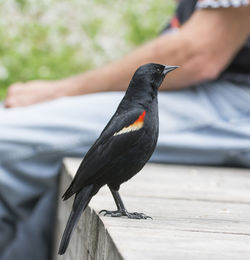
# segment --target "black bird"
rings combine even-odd
[[[107,184],[112,194],[117,207],[117,211],[113,211],[101,210],[106,214],[110,215],[114,217],[124,216],[135,219],[145,219],[149,217],[142,213],[129,213],[124,206],[118,191],[122,183],[128,180],[141,170],[151,156],[157,143],[159,126],[157,92],[167,73],[177,68],[177,66],[166,66],[159,64],[149,63],[138,68],[133,77],[126,92],[115,113],[104,129],[99,137],[87,153],[82,161],[72,182],[62,197],[65,200],[76,194],[73,205],[60,245],[58,254],[64,254],[66,250],[73,230],[78,221],[81,214],[87,206],[91,199],[99,190],[103,186]]]

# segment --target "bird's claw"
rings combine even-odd
[[[99,214],[104,213],[104,216],[109,215],[112,217],[118,217],[123,216],[122,212],[117,210],[118,211],[111,211],[105,210],[101,210],[99,213]]]
[[[152,219],[152,217],[148,216],[143,213],[140,213],[134,212],[132,213],[128,213],[128,218],[135,219],[148,219],[148,218]]]
[[[101,210],[99,213],[99,214],[104,213],[104,216],[109,215],[112,217],[119,217],[126,216],[131,219],[148,219],[148,218],[152,219],[152,217],[148,216],[143,213],[139,213],[135,212],[130,213],[126,211],[117,210],[115,211]]]

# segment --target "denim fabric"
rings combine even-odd
[[[62,162],[62,158],[66,156],[83,156],[98,136],[118,105],[124,93],[120,92],[101,93],[75,97],[69,97],[23,108],[9,109],[0,108],[0,235],[0,260],[36,259],[40,260],[49,259],[51,229],[53,231],[53,214],[47,214],[52,212],[55,207],[55,195],[48,195],[57,189],[58,177]],[[159,92],[160,132],[157,148],[151,159],[153,162],[218,165],[250,167],[250,86],[237,86],[227,81],[220,81],[200,85],[189,89],[167,92]]]

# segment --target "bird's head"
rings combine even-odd
[[[153,63],[150,63],[143,65],[138,68],[134,75],[135,78],[140,80],[141,79],[144,81],[149,82],[154,89],[158,90],[165,77],[170,71],[174,70],[179,67],[177,66],[170,66]]]
[[[140,92],[150,91],[157,92],[157,91],[164,79],[167,73],[179,67],[177,66],[170,66],[153,63],[149,63],[139,67],[136,71],[132,79],[130,84],[131,88]]]
[[[167,73],[179,67],[177,66],[169,66],[158,64],[153,63],[149,63],[139,67],[134,74],[132,78],[124,98],[129,100],[133,99],[133,100],[137,99],[140,100],[149,97],[151,98],[157,96],[158,89],[163,81]]]

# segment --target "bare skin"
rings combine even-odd
[[[250,34],[250,7],[242,7],[240,8],[216,9],[198,10],[193,15],[180,29],[177,33],[164,35],[160,36],[154,40],[138,48],[123,58],[106,65],[100,68],[86,72],[76,76],[56,81],[32,81],[25,83],[17,83],[9,87],[5,103],[5,107],[10,108],[25,106],[54,99],[65,96],[70,96],[107,91],[115,91],[126,90],[128,83],[136,68],[145,63],[152,62],[173,65],[178,65],[182,67],[169,75],[168,80],[163,82],[161,90],[171,90],[185,88],[203,81],[215,79],[220,73],[230,62],[236,53],[244,43]]]

